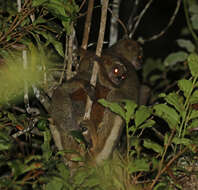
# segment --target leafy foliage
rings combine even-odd
[[[130,118],[134,121],[132,126],[127,125],[129,135],[127,135],[128,141],[131,142],[131,146],[135,148],[135,152],[131,150],[131,147],[127,149],[130,156],[128,163],[130,168],[128,172],[134,176],[137,172],[142,172],[142,175],[146,175],[147,172],[156,172],[159,174],[153,177],[153,181],[151,188],[155,184],[160,175],[162,179],[167,177],[162,175],[170,165],[173,167],[177,176],[177,166],[175,169],[172,160],[177,160],[182,151],[183,150],[189,151],[192,155],[197,152],[197,141],[194,141],[195,135],[197,138],[197,111],[192,107],[192,103],[197,104],[197,99],[195,98],[198,90],[197,87],[198,55],[194,53],[188,56],[187,60],[191,75],[190,79],[182,79],[178,81],[178,86],[179,88],[177,92],[171,92],[167,94],[163,93],[158,97],[163,98],[163,102],[149,107],[143,106],[137,107],[134,103],[126,104],[125,108],[129,106],[132,111],[130,114]],[[158,126],[162,127],[162,120],[168,125],[168,130],[163,134],[156,133],[161,140],[157,142],[154,140],[144,137],[144,130],[156,132],[156,127]],[[124,109],[114,103],[110,103],[104,100],[98,101],[105,106],[110,108],[112,111],[121,115],[128,125],[129,121],[126,117],[128,109]],[[155,156],[151,156],[143,151],[146,149],[151,150]],[[155,187],[155,189],[163,187],[162,182]],[[151,165],[155,166],[157,163],[158,167],[153,167],[153,171],[149,169]],[[162,119],[159,122],[156,118],[156,116]],[[141,138],[143,142],[141,149],[140,144]],[[196,134],[189,135],[194,132]],[[193,126],[196,128],[193,131]],[[130,130],[133,133],[129,133]],[[174,154],[170,153],[174,151]],[[153,159],[154,157],[159,159]],[[165,157],[167,158],[165,162]]]

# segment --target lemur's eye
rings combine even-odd
[[[115,68],[114,71],[115,74],[118,74],[119,73],[119,69],[117,68]]]
[[[139,54],[138,59],[141,60],[142,58],[141,54],[140,56]]]
[[[126,77],[126,75],[122,75],[121,79],[124,80]]]

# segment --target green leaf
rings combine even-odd
[[[63,162],[58,164],[56,165],[58,166],[56,166],[59,172],[60,172],[60,176],[64,177],[64,179],[69,179],[70,175],[70,171],[69,170]]]
[[[148,161],[149,160],[147,160],[143,158],[141,159],[136,159],[131,161],[129,165],[129,172],[132,173],[142,171],[149,171],[150,167],[150,165]]]
[[[172,108],[165,104],[156,104],[158,105],[154,105],[154,108],[153,106],[155,112],[153,113],[156,115],[164,119],[172,129],[175,129],[177,127],[180,122],[180,117],[176,111]]]
[[[39,120],[37,126],[40,131],[45,131],[48,125],[48,121],[43,119],[41,120]]]
[[[140,143],[140,139],[134,136],[135,137],[131,138],[130,143],[131,146],[138,147]]]
[[[96,186],[100,185],[101,181],[96,177],[95,176],[91,178],[90,178],[83,183],[83,187],[90,188],[94,188]]]
[[[74,137],[76,141],[80,143],[80,142],[84,142],[85,144],[86,141],[84,137],[85,136],[83,136],[81,131],[73,130],[74,131],[70,131],[71,136]]]
[[[185,48],[189,53],[190,51],[190,53],[195,51],[195,45],[189,40],[182,39],[178,39],[177,42],[180,47]]]
[[[79,185],[81,185],[86,179],[90,174],[88,173],[90,172],[84,171],[78,171],[74,177],[73,176],[74,184]]]
[[[15,115],[9,112],[8,113],[8,117],[12,122],[13,125],[19,124],[18,123]]]
[[[133,125],[129,127],[129,133],[133,133],[138,129],[134,126],[136,125]]]
[[[43,132],[44,138],[44,142],[41,146],[43,152],[43,156],[46,161],[48,161],[52,155],[52,153],[50,145],[51,138],[51,134],[49,130],[45,130],[47,131]]]
[[[5,143],[1,142],[1,139],[0,141],[0,151],[10,150],[9,149],[13,146],[11,144],[7,143]]]
[[[144,122],[143,124],[139,126],[139,129],[143,129],[152,127],[156,122],[153,120],[147,120],[145,124]]]
[[[34,7],[40,6],[41,5],[49,1],[50,0],[33,0],[32,5]]]
[[[28,156],[26,159],[25,157],[24,164],[28,165],[27,164],[35,160],[38,161],[39,159],[39,162],[42,158],[42,156],[40,155],[30,155],[32,156]]]
[[[3,151],[8,150],[13,146],[12,143],[13,142],[10,136],[9,135],[2,132],[0,132],[0,151]]]
[[[189,9],[190,13],[197,14],[198,14],[198,5],[196,3],[192,3],[189,7]]]
[[[12,175],[14,175],[14,177],[18,177],[21,173],[22,174],[25,168],[25,165],[19,160],[14,160],[12,161],[8,161],[7,163],[9,167],[10,167],[12,171]]]
[[[173,92],[171,93],[170,93],[166,96],[164,98],[167,102],[168,103],[174,106],[177,111],[181,113],[184,109],[183,100],[183,98],[174,92]]]
[[[31,171],[37,169],[41,167],[41,165],[36,164],[38,163],[33,163],[29,165],[25,164],[20,160],[14,160],[7,162],[8,166],[12,169],[12,172],[15,177],[19,177],[17,176],[24,174],[29,171]]]
[[[184,92],[184,95],[187,99],[188,95],[189,97],[191,92],[192,92],[193,86],[192,82],[190,80],[182,79],[178,81],[178,85],[180,89],[180,90]]]
[[[179,51],[179,52],[172,53],[168,55],[164,61],[164,65],[166,66],[170,66],[174,65],[178,62],[184,62],[186,59],[188,54],[187,53],[183,51]]]
[[[168,190],[167,187],[167,183],[163,182],[158,183],[156,186],[155,186],[153,190]]]
[[[193,53],[189,55],[187,60],[189,67],[191,73],[193,77],[198,77],[198,55],[194,53]]]
[[[186,138],[181,138],[175,137],[172,139],[173,140],[171,141],[177,145],[182,144],[187,146],[188,145],[192,144],[192,141],[191,140]]]
[[[38,24],[43,24],[48,22],[49,21],[41,17],[39,17],[39,18],[34,21],[33,20],[33,25],[36,26]]]
[[[55,177],[55,176],[53,177],[49,180],[49,184],[48,182],[45,189],[48,190],[62,190],[63,186],[63,180],[62,182],[61,178]]]
[[[145,106],[140,106],[136,112],[135,115],[135,124],[137,128],[139,125],[140,125],[150,117],[151,113],[150,109],[149,109]]]
[[[56,16],[62,20],[66,20],[68,19],[67,16],[68,16],[65,11],[65,7],[66,8],[62,2],[60,1],[54,1],[52,0],[50,3],[46,4],[47,8],[49,9],[52,14]]]
[[[160,161],[156,158],[152,157],[152,169],[158,169],[159,167],[159,163]]]
[[[83,162],[84,160],[84,158],[79,156],[75,156],[77,157],[72,157],[71,160],[77,162]]]
[[[191,17],[192,25],[195,30],[198,30],[198,15],[196,14]]]
[[[147,149],[151,149],[156,152],[160,154],[161,156],[163,152],[163,147],[160,145],[154,142],[149,139],[144,139],[144,144],[143,142],[144,147],[149,148]]]
[[[126,110],[126,114],[125,112],[126,115],[126,119],[125,117],[126,121],[127,125],[130,121],[130,120],[134,115],[135,110],[137,106],[137,105],[134,101],[128,100],[121,100],[125,103],[125,107],[124,107]]]
[[[194,91],[192,95],[190,97],[189,102],[190,104],[194,104],[198,103],[198,90],[197,90],[195,91]]]
[[[130,139],[130,146],[135,148],[134,152],[132,151],[130,151],[130,156],[133,157],[133,154],[137,154],[137,156],[139,156],[142,149],[142,145],[141,147],[140,142],[141,140],[140,139],[134,136],[132,136],[134,137]]]
[[[45,38],[47,42],[52,44],[57,52],[58,52],[60,56],[64,57],[63,48],[63,47],[62,43],[56,40],[53,36],[53,35],[49,33],[36,30],[37,33],[41,35]]]
[[[165,98],[167,96],[166,93],[161,93],[157,96],[160,98]]]
[[[124,119],[125,119],[125,113],[122,107],[117,103],[108,101],[104,99],[102,99],[98,100],[99,103],[108,108],[113,112],[118,114],[119,115]]]
[[[164,66],[161,61],[160,59],[156,60],[154,60],[150,58],[148,58],[147,60],[146,58],[146,62],[147,63],[143,64],[143,76],[144,80],[148,80],[148,78],[151,73],[152,72],[156,70],[164,71],[162,70],[164,70]]]
[[[189,120],[193,119],[198,118],[198,110],[192,110],[192,111],[189,117]]]
[[[192,130],[196,128],[198,128],[198,119],[194,119],[190,124],[189,126],[188,124],[188,130]]]
[[[153,74],[152,76],[151,74],[150,81],[153,85],[157,80],[158,80],[162,78],[161,74]]]

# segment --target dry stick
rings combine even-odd
[[[158,173],[150,187],[149,186],[148,190],[152,190],[154,186],[158,180],[161,175],[162,174],[171,166],[173,162],[179,158],[182,154],[188,150],[188,147],[186,147],[182,150],[170,160],[164,168],[160,171]]]
[[[96,55],[100,57],[103,45],[104,36],[106,24],[107,12],[109,0],[103,0],[102,3],[102,9],[100,25],[99,35],[97,45],[96,51]],[[99,68],[98,64],[95,60],[94,62],[94,66],[93,67],[92,74],[90,82],[93,86],[96,86],[97,75]],[[89,99],[87,99],[86,107],[85,109],[84,120],[88,120],[90,117],[91,110],[92,106],[92,101]]]
[[[119,24],[121,25],[126,35],[128,34],[128,31],[126,27],[122,21],[116,16],[110,8],[108,8],[108,10]]]
[[[133,8],[131,12],[130,16],[127,23],[128,23],[127,26],[129,32],[129,34],[132,29],[134,21],[134,16],[136,13],[138,9],[138,5],[140,2],[140,0],[135,0],[135,2],[133,4]]]
[[[79,12],[80,11],[86,2],[86,0],[83,0],[83,1],[80,6],[79,8]]]
[[[150,2],[149,0],[145,7],[142,11],[138,17],[138,18],[131,33],[129,34],[130,38],[132,38],[139,24],[139,23],[141,20],[146,11],[149,7],[153,1],[154,0],[150,0]]]
[[[71,27],[72,29],[71,33],[68,38],[66,36],[66,48],[65,53],[64,66],[64,71],[65,69],[67,64],[67,79],[68,81],[71,77],[72,79],[72,62],[73,62],[72,58],[73,46],[74,33],[73,22]],[[84,31],[83,41],[81,46],[84,50],[85,49],[87,48],[88,40],[90,29],[92,14],[93,10],[94,0],[89,0],[88,10],[88,14],[87,14],[85,26]],[[64,72],[63,70],[59,83],[60,84],[61,84],[64,76]],[[69,59],[68,60],[68,61],[65,60]]]
[[[94,3],[94,0],[89,0],[88,8],[88,12],[86,18],[84,30],[83,39],[82,43],[81,48],[86,49],[87,49],[89,35],[90,31],[91,23],[92,16]]]
[[[110,21],[110,28],[109,43],[108,45],[109,47],[116,43],[116,42],[118,38],[118,24],[116,19],[117,18],[119,17],[119,10],[120,4],[120,0],[112,0],[111,9],[113,10],[110,12],[114,13],[114,17],[112,14]],[[115,16],[116,14],[116,18],[115,19]]]
[[[181,0],[177,0],[177,4],[174,12],[170,19],[169,23],[167,25],[160,33],[156,34],[151,37],[147,39],[143,39],[142,41],[143,43],[146,42],[150,41],[155,40],[163,35],[169,28],[173,23],[175,19],[181,4]]]
[[[61,85],[64,78],[64,74],[66,69],[66,80],[67,80],[71,79],[73,75],[72,72],[73,55],[73,45],[75,34],[74,25],[73,27],[73,22],[72,20],[70,27],[71,30],[69,35],[66,34],[65,41],[65,45],[64,62],[63,71],[62,71],[59,81],[59,85],[60,83]],[[66,68],[67,66],[67,70]]]

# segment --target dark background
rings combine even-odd
[[[147,38],[159,33],[165,28],[169,21],[175,9],[177,1],[169,0],[164,1],[162,0],[154,0],[153,2],[143,17],[135,33],[134,38],[135,40],[140,37]],[[176,51],[178,47],[176,41],[179,37],[181,33],[182,28],[186,27],[186,23],[184,15],[183,6],[181,5],[180,9],[173,24],[164,35],[156,40],[148,42],[143,45],[144,53],[145,58],[149,57],[158,58],[164,58],[170,53]],[[89,43],[93,43],[97,44],[97,41],[100,23],[100,7],[94,9],[92,21],[91,33],[90,34]],[[122,0],[120,6],[120,13],[119,17],[126,26],[127,22],[132,9],[133,9],[133,0]],[[81,44],[84,27],[84,23],[85,17],[80,17],[77,21],[76,27],[77,37],[80,44]],[[112,14],[108,13],[108,17],[105,36],[105,41],[109,41],[110,18]],[[139,6],[137,10],[136,15],[138,15],[143,9],[145,5],[148,1],[144,0],[140,0]],[[124,33],[122,28],[119,24],[119,39],[122,38]],[[95,7],[99,6],[101,1],[97,0],[95,2]],[[83,14],[87,9],[86,4],[81,11]],[[104,44],[104,48],[108,47]]]

